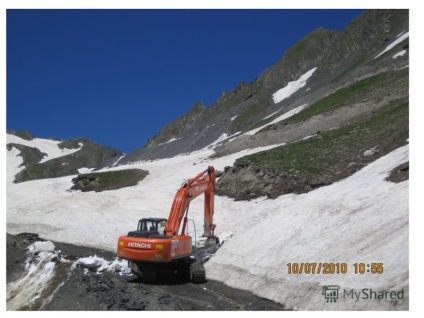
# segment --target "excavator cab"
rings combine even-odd
[[[163,237],[164,235],[164,230],[166,225],[167,219],[161,218],[144,218],[140,220],[139,219],[137,230],[135,231],[130,231],[127,236],[134,237],[142,237],[146,238],[151,237]]]
[[[144,218],[139,221],[137,230],[140,231],[159,232],[157,233],[162,234],[164,230],[166,223],[167,219],[153,218]]]

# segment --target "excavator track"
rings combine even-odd
[[[195,284],[204,283],[206,280],[206,272],[204,267],[201,263],[196,261],[195,263],[190,264],[189,274],[190,272],[190,281]]]
[[[154,265],[155,264],[145,264],[143,267],[143,272],[142,279],[144,283],[155,283],[157,278],[157,270]]]
[[[206,282],[206,271],[202,263],[192,258],[184,258],[178,262],[174,262],[162,264],[158,268],[158,264],[146,262],[130,262],[130,266],[133,274],[137,276],[141,279],[143,283],[154,284],[161,273],[168,270],[175,270],[181,273],[185,273],[184,275],[191,283],[198,284]]]

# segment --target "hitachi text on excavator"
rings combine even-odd
[[[193,239],[188,234],[188,215],[190,202],[200,195],[204,193],[204,232],[202,236],[207,238],[205,246],[213,249],[218,241],[214,234],[215,227],[213,223],[216,176],[214,167],[209,166],[206,170],[183,183],[175,195],[168,219],[160,218],[144,218],[139,220],[137,230],[129,232],[127,236],[120,236],[118,240],[117,253],[118,258],[127,259],[133,273],[142,278],[144,282],[156,282],[157,272],[165,268],[175,270],[183,274],[194,283],[200,283],[205,281],[206,275],[204,267],[196,257],[199,251],[193,244]]]

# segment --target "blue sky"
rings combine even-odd
[[[241,81],[252,81],[262,72],[280,59],[285,51],[302,37],[319,27],[340,30],[365,10],[139,10],[15,10],[7,9],[7,80],[6,121],[7,129],[15,130],[25,129],[42,138],[55,137],[61,139],[81,137],[89,138],[95,142],[128,152],[139,148],[151,137],[159,132],[163,126],[186,112],[199,100],[209,107],[218,99],[222,92],[231,90]]]

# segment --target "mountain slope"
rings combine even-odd
[[[302,195],[289,194],[280,196],[274,200],[259,199],[248,203],[242,201],[236,210],[230,209],[226,210],[225,222],[219,222],[227,229],[239,225],[236,233],[206,265],[208,276],[236,288],[254,290],[257,295],[303,310],[378,310],[409,310],[409,245],[408,241],[409,215],[408,199],[409,193],[409,182],[393,183],[385,180],[392,170],[402,163],[408,161],[408,146],[404,146],[375,161],[351,176],[341,181]],[[395,299],[371,297],[358,299],[347,296],[353,292],[359,293],[364,289],[372,289],[376,295],[381,291],[393,291],[403,297]],[[355,273],[355,263],[381,263],[385,271],[381,274],[373,274],[368,266],[363,274]],[[329,285],[339,286],[339,298],[336,303],[327,302],[322,293],[323,287]],[[301,264],[339,264],[326,273],[322,271],[318,272],[319,265],[312,271],[307,272]],[[257,219],[252,219],[241,227],[237,221],[242,213],[254,214],[253,210],[260,215]],[[338,267],[345,263],[346,272],[342,273]],[[299,264],[296,273],[294,264]],[[289,271],[291,264],[293,271]]]
[[[301,105],[309,105],[347,85],[378,73],[401,68],[408,64],[408,53],[393,59],[392,55],[404,48],[408,50],[408,37],[396,46],[384,54],[378,56],[387,46],[395,41],[400,33],[408,31],[408,10],[369,10],[351,22],[342,32],[328,30],[321,28],[307,35],[286,51],[283,57],[251,83],[242,82],[232,91],[223,93],[216,103],[208,108],[195,106],[187,113],[168,125],[142,148],[131,153],[120,161],[121,164],[149,159],[166,158],[200,149],[209,145],[219,139],[223,141],[230,136],[234,137],[270,122],[279,116]],[[291,93],[276,103],[273,97],[279,90],[292,85]],[[296,86],[296,81],[309,72],[313,73],[303,83]],[[226,153],[241,150],[236,146],[234,150],[229,149]],[[384,94],[377,94],[376,98],[381,98]],[[256,145],[263,145],[259,139]],[[184,123],[189,118],[189,125]]]
[[[251,199],[263,196],[274,198],[286,193],[303,193],[345,178],[382,156],[406,144],[409,138],[409,101],[407,97],[398,98],[393,94],[390,99],[383,99],[380,103],[370,104],[367,99],[358,102],[352,110],[349,105],[323,113],[318,110],[318,115],[313,115],[314,110],[322,106],[329,109],[329,99],[323,104],[312,105],[309,109],[313,114],[307,114],[306,110],[283,121],[266,127],[256,134],[254,139],[245,138],[244,143],[239,143],[241,150],[252,146],[262,138],[262,144],[270,145],[283,142],[287,144],[274,149],[238,159],[233,168],[227,168],[218,183],[217,193],[239,199]],[[405,89],[407,89],[407,71],[403,70],[402,76],[396,73],[390,77],[391,81],[406,81]],[[226,147],[222,147],[216,151],[221,155],[226,152]],[[387,85],[388,92],[392,92],[391,85]],[[338,96],[329,95],[331,101]],[[285,131],[282,137],[278,134]],[[361,98],[369,96],[365,94]],[[310,118],[302,121],[303,118]]]
[[[124,154],[121,151],[96,144],[89,140],[84,138],[79,138],[62,141],[49,140],[36,138],[32,136],[31,140],[19,138],[23,133],[8,132],[7,137],[7,148],[9,152],[15,149],[20,152],[16,156],[22,157],[23,161],[16,173],[14,182],[21,182],[38,179],[51,178],[78,174],[79,169],[84,168],[99,169],[104,167],[111,166]]]

